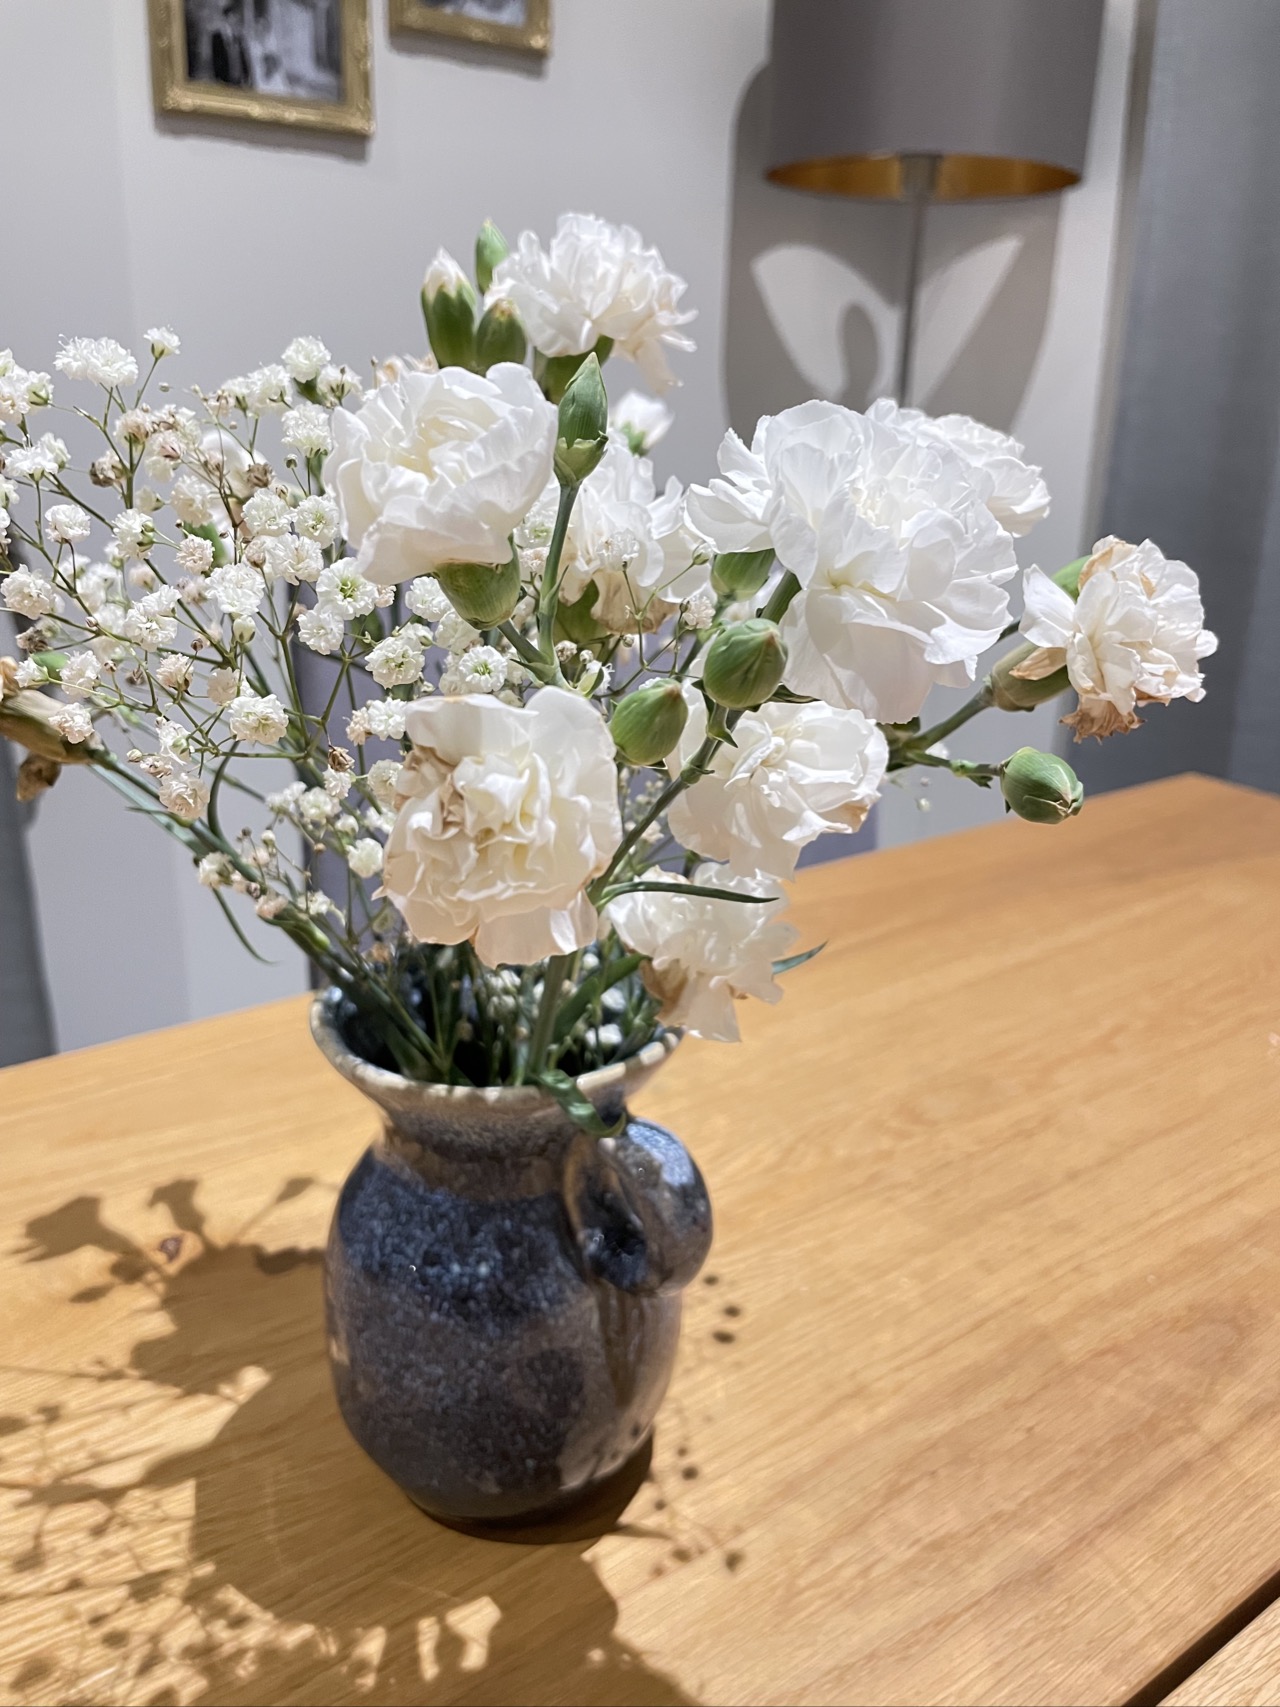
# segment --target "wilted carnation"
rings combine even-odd
[[[269,746],[278,744],[284,738],[288,725],[288,715],[275,693],[262,696],[246,691],[234,698],[227,707],[228,724],[235,738]]]
[[[71,379],[83,380],[110,388],[116,388],[136,384],[138,377],[137,361],[126,348],[114,340],[76,337],[64,341],[55,360],[55,367]]]
[[[857,831],[878,795],[888,761],[887,741],[878,727],[858,711],[813,704],[770,703],[742,714],[734,729],[734,745],[719,748],[708,773],[672,802],[667,815],[672,833],[687,847],[712,860],[725,861],[738,874],[765,873],[779,879],[793,876],[800,850],[823,834]],[[693,756],[705,736],[706,714],[701,694],[686,688],[690,714],[677,749],[666,762],[673,775]]]
[[[452,562],[501,563],[508,559],[510,531],[524,518],[551,476],[557,415],[525,368],[501,362],[482,377],[454,368],[437,374],[412,373],[375,391],[356,413],[340,411],[332,419],[335,448],[324,465],[324,484],[338,499],[345,538],[358,550],[357,566],[372,580],[391,586]]]
[[[773,1004],[782,998],[782,988],[774,981],[773,962],[785,956],[799,933],[781,917],[786,908],[769,879],[732,876],[716,865],[704,864],[692,874],[697,885],[774,898],[753,902],[651,891],[626,894],[609,903],[608,919],[628,947],[647,958],[642,974],[647,988],[662,1002],[661,1017],[670,1025],[683,1027],[706,1039],[734,1042],[740,1040],[734,1001],[753,996]],[[663,873],[664,881],[680,881]]]
[[[385,853],[384,886],[417,939],[440,944],[471,940],[487,965],[522,964],[585,947],[596,935],[597,917],[583,890],[606,867],[622,836],[612,742],[596,708],[570,692],[550,687],[537,691],[525,707],[510,707],[488,696],[420,701],[411,706],[406,723],[414,746],[400,773],[398,816]]]
[[[288,375],[299,384],[305,384],[315,380],[331,359],[330,352],[319,338],[304,335],[293,339],[283,353],[282,364]]]
[[[722,552],[772,549],[802,585],[782,624],[789,657],[786,680],[793,689],[887,722],[904,722],[917,715],[933,685],[962,686],[975,677],[977,657],[997,640],[1009,617],[1004,583],[1017,571],[1011,537],[995,520],[969,465],[944,444],[831,403],[812,402],[759,421],[750,451],[730,432],[720,452],[721,478],[689,492],[690,519]]]
[[[534,232],[523,232],[512,252],[497,266],[486,301],[511,301],[535,348],[551,357],[589,352],[602,337],[611,339],[617,351],[635,361],[653,389],[665,389],[674,383],[666,358],[666,349],[693,350],[695,344],[678,329],[696,316],[677,307],[686,283],[667,269],[657,249],[644,247],[640,234],[628,226],[618,227],[589,214],[562,214],[547,252],[543,251]]]
[[[1098,542],[1080,573],[1077,600],[1037,568],[1025,574],[1025,611],[1020,630],[1038,649],[1014,673],[1035,680],[1065,667],[1080,701],[1078,710],[1064,721],[1075,728],[1077,741],[1091,735],[1102,737],[1137,726],[1136,706],[1144,702],[1168,703],[1175,698],[1203,699],[1204,689],[1198,661],[1217,650],[1217,637],[1205,629],[1197,575],[1183,562],[1166,558],[1150,539],[1137,546],[1110,536]]]

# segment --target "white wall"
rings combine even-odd
[[[428,42],[389,45],[382,0],[372,0],[377,133],[368,145],[345,139],[296,139],[259,127],[153,117],[143,0],[0,0],[0,82],[5,106],[7,229],[22,236],[0,275],[0,340],[32,364],[47,365],[60,333],[105,333],[133,340],[155,320],[173,323],[185,339],[178,380],[212,382],[275,355],[297,331],[314,331],[353,366],[390,351],[422,347],[416,293],[421,267],[438,242],[465,256],[481,219],[547,231],[561,208],[579,207],[637,225],[688,280],[699,352],[679,364],[685,382],[659,471],[704,478],[727,419],[749,429],[754,414],[822,389],[862,403],[875,375],[867,309],[837,301],[850,270],[892,302],[901,255],[899,209],[861,207],[783,192],[760,181],[757,72],[767,56],[767,0],[554,0],[554,52],[545,64]],[[1054,205],[940,209],[930,219],[930,265],[985,243],[968,280],[927,304],[922,339],[935,344],[975,291],[980,313],[922,401],[1011,423],[1046,467],[1059,503],[1043,534],[1045,562],[1065,561],[1080,548],[1100,380],[1134,0],[1112,0],[1088,183]],[[92,779],[69,772],[43,803],[31,848],[60,1045],[70,1047],[249,1003],[304,985],[302,965],[288,952],[272,970],[251,963],[191,874],[189,862]],[[904,795],[882,810],[881,839],[898,841],[993,805],[956,784],[927,820]],[[832,371],[833,332],[799,372],[789,345],[825,313],[837,317],[844,372]],[[793,295],[764,304],[756,261],[789,244]],[[991,280],[1012,235],[1020,240],[1007,278],[983,311]],[[1047,737],[1030,719],[1018,720],[1018,741]],[[1016,361],[1000,359],[1013,329]]]

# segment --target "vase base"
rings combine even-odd
[[[615,1529],[619,1519],[649,1475],[653,1441],[651,1432],[628,1460],[606,1478],[567,1494],[532,1512],[502,1519],[478,1520],[458,1518],[434,1509],[408,1495],[412,1502],[433,1521],[474,1538],[534,1545],[594,1539]]]

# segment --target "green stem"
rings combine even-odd
[[[950,716],[915,736],[896,753],[889,766],[892,771],[924,762],[929,749],[993,704],[989,687],[985,684],[975,695]]]
[[[579,487],[575,484],[561,486],[555,524],[548,552],[539,599],[538,622],[541,655],[546,663],[555,663],[554,629],[559,602],[560,565],[571,515]]]
[[[555,1017],[561,991],[573,961],[574,955],[553,955],[546,963],[543,992],[529,1047],[528,1065],[531,1072],[535,1075],[544,1069],[554,1032]]]
[[[763,619],[775,623],[779,622],[800,589],[798,578],[788,569],[783,575],[769,600],[760,614]]]

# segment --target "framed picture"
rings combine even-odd
[[[391,29],[430,33],[545,55],[550,48],[550,0],[389,0]]]
[[[368,0],[149,0],[153,81],[156,110],[161,113],[215,115],[296,127],[369,135],[372,131]]]

